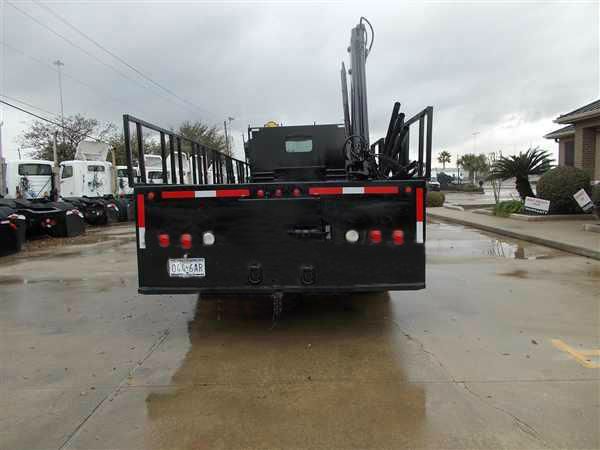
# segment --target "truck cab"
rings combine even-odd
[[[63,161],[60,165],[60,172],[61,194],[64,197],[101,197],[112,194],[112,163],[105,161],[72,160],[68,161]]]
[[[52,170],[53,162],[45,160],[10,160],[6,162],[6,172],[7,198],[21,198],[25,199],[46,198],[50,197],[53,188],[52,181]]]

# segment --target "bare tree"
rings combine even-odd
[[[101,140],[105,140],[114,130],[114,125],[110,123],[102,124],[97,120],[92,118],[87,118],[79,114],[69,116],[64,118],[64,127],[40,120],[33,121],[28,129],[22,133],[18,140],[20,145],[27,148],[32,148],[34,158],[40,159],[53,160],[53,142],[56,131],[60,137],[57,146],[58,161],[68,160],[73,159],[78,145],[82,141],[91,137]]]

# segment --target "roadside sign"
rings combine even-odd
[[[550,205],[550,201],[538,198],[528,197],[525,198],[524,209],[525,211],[534,213],[539,214],[548,214],[549,209]]]
[[[589,211],[593,207],[593,203],[592,201],[584,189],[582,188],[573,195],[574,198],[582,209],[584,210],[582,211]]]

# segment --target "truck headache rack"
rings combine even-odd
[[[239,160],[191,139],[132,116],[125,113],[123,117],[124,140],[128,171],[129,186],[152,184],[193,184],[197,185],[216,184],[229,184],[244,183],[250,178],[249,166],[246,162]],[[146,160],[148,156],[158,156],[152,153],[146,154],[146,148],[151,146],[159,150],[161,166],[155,168],[160,170],[160,177],[149,181]],[[149,130],[155,132],[150,140],[145,140],[144,130]],[[135,176],[139,168],[139,176]],[[132,149],[136,148],[135,155]],[[135,140],[132,142],[132,134]],[[132,133],[132,124],[134,129]]]

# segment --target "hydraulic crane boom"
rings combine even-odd
[[[432,107],[428,107],[413,117],[408,119],[400,111],[400,103],[395,102],[385,138],[381,138],[371,145],[370,140],[367,101],[366,61],[371,51],[374,39],[374,30],[367,18],[361,17],[360,22],[352,29],[349,50],[350,57],[350,69],[348,73],[343,62],[341,72],[342,96],[346,137],[344,152],[346,159],[346,171],[350,179],[363,178],[374,179],[406,179],[414,177],[429,177],[430,171]],[[419,127],[418,144],[418,158],[410,160],[410,125],[418,122]],[[350,93],[348,101],[348,88],[347,73],[350,75]],[[365,23],[369,28],[368,32]]]

